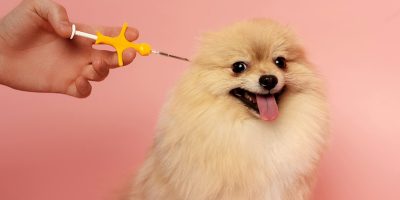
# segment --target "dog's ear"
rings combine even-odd
[[[246,22],[248,22],[246,23],[251,22],[261,24],[267,25],[274,24],[278,24],[276,20],[270,18],[258,17],[254,17],[256,18],[252,18],[247,21],[243,21]]]
[[[211,66],[215,64],[216,63],[221,63],[220,57],[214,56],[222,54],[219,52],[224,51],[219,47],[223,46],[222,44],[221,33],[218,31],[210,31],[208,32],[202,33],[200,37],[197,38],[197,52],[192,61],[197,64],[200,65]]]
[[[218,32],[214,31],[208,31],[210,32],[205,32],[201,34],[201,36],[197,38],[197,40],[201,45],[208,44],[215,42],[216,39],[217,41],[218,36]]]

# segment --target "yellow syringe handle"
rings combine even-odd
[[[118,36],[114,37],[105,36],[99,32],[96,33],[97,37],[96,44],[106,44],[114,47],[116,50],[118,57],[118,64],[119,66],[123,66],[123,61],[122,56],[125,49],[130,48],[134,48],[140,55],[145,56],[149,55],[152,51],[151,47],[150,45],[146,43],[142,43],[138,44],[131,42],[126,39],[125,34],[126,31],[128,26],[127,23],[124,23],[121,30],[120,34]]]

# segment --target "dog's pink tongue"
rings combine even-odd
[[[267,121],[271,121],[277,118],[277,117],[279,113],[278,106],[276,102],[275,97],[272,95],[268,95],[267,97],[258,95],[256,95],[256,98],[258,107],[260,114],[261,119]]]

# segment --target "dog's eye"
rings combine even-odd
[[[286,68],[286,60],[285,58],[280,56],[281,57],[277,57],[274,61],[275,65],[280,68],[282,69]]]
[[[244,71],[245,69],[246,71],[247,66],[244,62],[240,61],[239,62],[235,62],[232,66],[232,71],[235,73],[240,73]]]

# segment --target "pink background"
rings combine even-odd
[[[60,1],[68,10],[71,20],[92,24],[119,25],[126,21],[141,31],[140,41],[150,42],[155,48],[190,57],[196,51],[197,39],[202,32],[212,30],[239,20],[255,17],[269,17],[290,25],[298,34],[308,50],[310,59],[316,64],[327,81],[332,113],[332,138],[329,150],[325,155],[320,169],[319,180],[315,193],[315,200],[378,200],[400,200],[400,105],[399,79],[400,67],[400,2],[396,0],[364,1],[350,0],[320,1],[316,0],[290,1],[285,0],[273,1],[258,0],[238,1],[227,0],[219,1],[208,0],[198,1],[171,0],[165,1],[156,0],[138,1],[131,0],[115,1],[109,0],[93,1]],[[83,100],[55,94],[39,94],[16,91],[0,85],[0,200],[81,200],[114,199],[121,185],[126,182],[141,164],[152,141],[157,116],[170,88],[187,67],[187,63],[158,56],[138,57],[129,67],[113,70],[106,81],[94,84],[93,95]],[[19,2],[15,0],[1,0],[0,14],[4,15]]]

